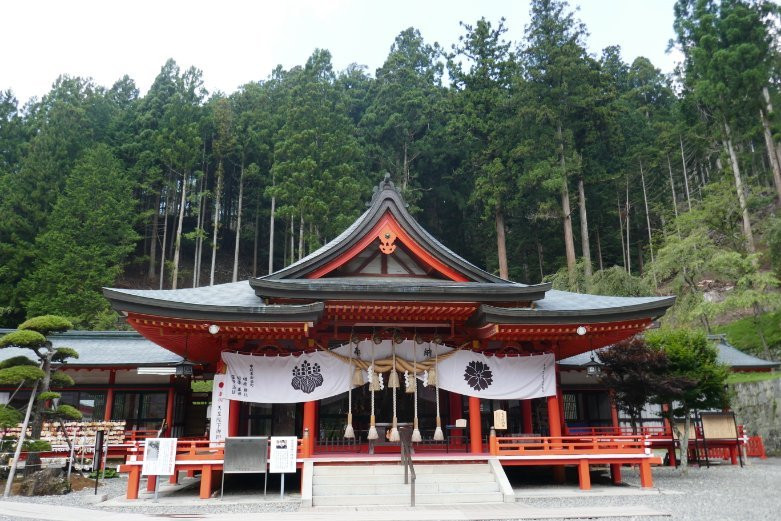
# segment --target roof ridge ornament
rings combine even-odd
[[[378,185],[373,188],[373,194],[371,200],[365,204],[368,208],[375,204],[380,194],[385,191],[391,191],[398,196],[403,207],[407,208],[408,204],[402,195],[400,191],[391,180],[391,175],[387,170],[384,174],[383,178]]]

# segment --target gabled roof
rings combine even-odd
[[[423,228],[408,212],[403,199],[387,175],[375,191],[368,210],[340,235],[300,261],[269,275],[249,280],[259,297],[268,298],[299,298],[303,295],[315,299],[416,300],[455,300],[521,302],[541,299],[551,285],[546,283],[531,286],[506,280],[480,269],[446,247]],[[379,240],[384,233],[394,241],[398,240],[431,267],[438,277],[417,279],[403,277],[326,277]]]
[[[77,367],[123,366],[131,367],[177,365],[183,361],[182,357],[146,339],[134,331],[69,331],[64,333],[53,334],[48,337],[54,347],[71,347],[79,353],[79,358],[67,361],[66,366]],[[0,349],[0,361],[21,355],[32,359],[30,350],[26,349],[9,347]],[[9,329],[0,329],[0,336],[15,330]]]

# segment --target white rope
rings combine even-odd
[[[375,357],[374,342],[371,343],[371,354],[372,364],[369,370],[370,401],[371,405],[370,426],[367,438],[369,440],[373,440],[378,439],[378,433],[375,424],[375,403],[374,396],[375,382],[374,380],[376,377],[373,370]]]
[[[418,389],[417,380],[416,343],[413,341],[413,377],[414,393],[413,397],[414,401],[414,408],[413,429],[411,441],[414,442],[421,442],[422,439],[418,424],[418,404],[417,387]]]
[[[436,441],[443,441],[444,437],[441,426],[440,407],[440,401],[438,381],[439,381],[438,366],[438,350],[436,345],[435,348],[435,363],[434,367],[436,372],[435,387],[436,419],[436,426],[433,438]],[[429,341],[429,348],[431,344]]]
[[[393,387],[392,404],[392,411],[393,415],[392,420],[392,426],[389,438],[389,441],[394,442],[399,441],[398,425],[397,418],[397,399],[396,395],[397,387]],[[395,343],[392,344],[393,362],[393,374],[396,374],[396,350]]]
[[[354,430],[352,423],[352,373],[354,369],[352,361],[353,357],[352,344],[352,335],[351,335],[349,347],[350,349],[350,362],[348,370],[348,408],[347,423],[344,434],[344,438],[351,439],[355,437]]]

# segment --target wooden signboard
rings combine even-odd
[[[507,411],[500,409],[494,410],[494,428],[497,430],[507,430]]]
[[[733,413],[704,413],[700,415],[704,439],[734,439],[738,438],[738,434]]]

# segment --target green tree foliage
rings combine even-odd
[[[728,367],[717,363],[717,349],[709,343],[703,333],[684,329],[676,330],[663,329],[650,332],[646,335],[646,341],[651,348],[663,350],[668,360],[667,369],[663,372],[667,384],[657,397],[660,404],[671,404],[666,414],[681,441],[681,447],[688,447],[688,439],[691,423],[691,415],[694,411],[728,407],[729,402],[725,384],[729,373]],[[685,473],[687,466],[687,451],[681,451],[681,464]]]
[[[37,259],[34,270],[22,283],[28,314],[56,313],[72,317],[77,324],[88,327],[99,314],[107,309],[107,303],[100,293],[102,287],[112,284],[121,273],[123,262],[132,251],[138,237],[132,226],[134,207],[131,183],[121,164],[106,145],[99,145],[86,152],[69,177],[62,195],[56,203],[49,221],[49,230],[36,239]]]
[[[31,318],[19,325],[17,330],[7,333],[0,338],[0,348],[19,348],[29,350],[34,357],[35,361],[23,355],[6,359],[0,366],[0,385],[31,385],[38,382],[31,426],[31,436],[33,440],[40,438],[44,417],[77,419],[81,418],[81,414],[77,409],[63,404],[54,408],[50,406],[53,400],[60,398],[60,394],[51,390],[51,386],[64,386],[73,385],[72,378],[58,369],[71,358],[78,358],[78,353],[71,348],[64,347],[54,348],[46,336],[52,333],[63,332],[74,327],[67,318],[55,315],[45,315]]]
[[[534,283],[548,275],[557,288],[611,295],[677,294],[676,308],[663,320],[682,327],[718,325],[727,316],[775,310],[778,289],[765,273],[781,266],[773,158],[781,139],[778,8],[763,0],[679,0],[675,8],[675,43],[685,59],[674,75],[665,75],[643,55],[626,63],[617,44],[606,47],[598,58],[586,52],[589,35],[568,2],[560,0],[534,0],[527,28],[509,28],[503,20],[465,21],[459,41],[432,43],[414,28],[403,29],[391,43],[384,64],[374,72],[357,63],[336,72],[328,50],[315,50],[306,62],[253,81],[230,93],[205,93],[200,71],[167,60],[145,94],[126,75],[107,88],[83,78],[61,76],[46,95],[20,107],[11,90],[0,93],[0,324],[11,328],[29,316],[52,312],[71,317],[78,327],[119,327],[99,293],[100,286],[147,288],[198,286],[241,279],[289,264],[340,233],[362,210],[372,188],[387,170],[424,227],[470,261],[516,281]],[[751,256],[745,230],[751,229],[758,256]]]

